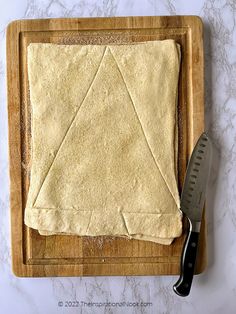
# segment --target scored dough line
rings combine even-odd
[[[33,203],[33,207],[34,207],[41,190],[46,179],[51,169],[58,154],[67,136],[69,131],[73,124],[79,112],[79,111],[83,104],[94,82],[95,78],[96,78],[100,68],[106,52],[107,50],[107,45],[105,48],[99,64],[96,72],[95,73],[91,83],[88,88],[82,101],[80,105],[75,113],[74,117],[72,119],[70,124],[67,129],[58,149],[50,166],[39,189],[37,194]]]
[[[126,222],[125,217],[124,219],[124,215],[122,211],[120,211],[121,218],[123,222],[125,228],[128,235],[130,235]]]
[[[86,235],[89,229],[89,227],[91,223],[93,211],[91,211],[91,212],[88,224],[86,229],[85,233]]]
[[[173,198],[175,203],[176,203],[175,197],[174,196],[169,186],[166,181],[160,168],[158,163],[155,158],[149,143],[148,141],[144,130],[139,116],[136,109],[134,102],[131,96],[130,92],[126,83],[124,77],[116,59],[110,48],[109,49],[109,50],[116,64],[122,79],[126,88],[130,99],[136,116],[140,125],[142,132],[146,142],[148,148],[156,166],[160,173],[170,193]]]
[[[34,210],[46,210],[44,211],[50,210],[50,211],[54,210],[65,211],[74,211],[91,212],[96,212],[96,210],[83,209],[77,208],[73,208],[75,209],[70,208],[52,207],[33,207]],[[159,215],[176,215],[172,213],[174,212],[157,212],[141,211],[143,212],[136,211],[132,211],[130,214],[142,214]],[[124,212],[127,214],[128,214],[130,213],[129,212]],[[97,212],[99,212],[98,210]]]

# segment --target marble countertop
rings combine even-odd
[[[16,0],[6,1],[0,0],[1,5],[0,18],[0,171],[0,313],[7,314],[15,313],[19,314],[70,313],[154,313],[193,314],[197,313],[206,314],[236,313],[236,167],[236,0],[201,0],[195,1],[173,0],[76,0]],[[179,297],[173,293],[172,286],[178,278],[173,276],[154,277],[106,277],[64,278],[18,278],[13,275],[11,269],[9,211],[8,143],[7,125],[6,76],[6,54],[5,49],[6,25],[13,20],[27,18],[105,16],[158,15],[199,15],[204,21],[205,69],[205,101],[206,129],[212,137],[214,144],[213,169],[207,194],[208,248],[208,268],[204,273],[194,278],[191,294],[186,298]],[[95,302],[126,302],[125,306],[96,306]],[[80,306],[74,302],[75,307],[68,303],[69,307],[65,307],[65,301],[78,301]]]

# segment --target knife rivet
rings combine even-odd
[[[194,242],[192,242],[191,245],[192,247],[196,247],[196,243]]]
[[[192,268],[193,264],[192,266],[192,263],[188,263],[188,267],[191,268]]]

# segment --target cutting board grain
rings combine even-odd
[[[181,192],[182,185],[188,159],[195,143],[204,128],[204,106],[203,61],[202,22],[198,17],[190,16],[178,16],[147,17],[91,18],[20,20],[10,23],[7,30],[7,65],[10,163],[11,215],[11,232],[13,271],[17,276],[70,276],[93,275],[155,275],[178,274],[182,246],[186,235],[186,231],[169,246],[165,246],[149,242],[119,238],[105,237],[53,236],[42,236],[36,231],[25,226],[23,220],[30,175],[31,110],[30,105],[27,70],[27,46],[31,43],[89,44],[125,43],[173,38],[181,45],[182,60],[179,87],[178,118],[179,146],[178,166],[179,180],[179,191]],[[205,224],[204,215],[200,242],[196,273],[202,272],[206,265]]]

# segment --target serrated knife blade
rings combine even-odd
[[[210,137],[205,133],[203,133],[198,140],[193,151],[188,165],[183,187],[180,206],[183,213],[187,216],[189,223],[189,230],[183,248],[181,260],[181,271],[180,278],[173,287],[174,291],[181,296],[187,296],[190,291],[193,277],[197,253],[198,239],[201,225],[202,213],[204,205],[206,192],[207,182],[210,174],[211,156],[212,147]]]

